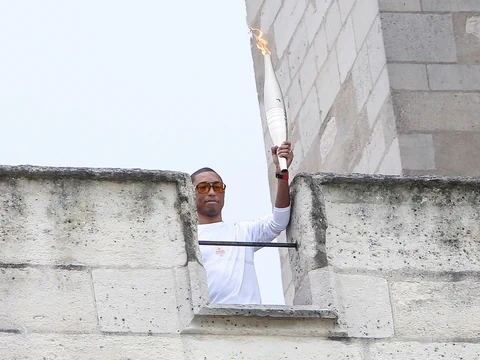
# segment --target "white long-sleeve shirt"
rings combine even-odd
[[[206,269],[210,299],[211,303],[228,304],[261,304],[261,298],[254,263],[254,251],[259,248],[251,247],[221,246],[213,246],[201,245],[200,249],[202,256],[204,268]],[[287,227],[290,216],[290,207],[285,208],[274,208],[273,213],[259,220],[234,223],[218,222],[218,223],[198,225],[198,240],[234,241],[251,242],[269,242],[273,240]]]

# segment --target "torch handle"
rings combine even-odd
[[[266,113],[266,118],[269,131],[273,144],[279,146],[285,141],[287,137],[286,120],[286,114],[284,109],[279,107],[269,109]],[[281,170],[283,172],[287,171],[287,159],[279,157],[278,159]]]

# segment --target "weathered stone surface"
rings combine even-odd
[[[390,85],[388,76],[387,67],[385,66],[377,81],[374,85],[373,89],[367,102],[367,110],[370,129],[374,124],[378,117],[380,111],[388,96],[390,96]]]
[[[406,61],[429,62],[456,62],[456,48],[451,15],[396,13],[383,13],[381,16],[385,45],[387,57],[388,61]]]
[[[185,359],[182,342],[179,337],[171,337],[123,336],[116,336],[96,334],[91,335],[81,334],[14,334],[0,334],[0,359],[5,360],[35,360],[39,359],[46,360],[62,359],[77,360],[93,359],[112,360],[126,360],[130,359],[141,360],[178,360]]]
[[[366,40],[368,51],[369,59],[369,63],[371,74],[372,83],[376,82],[387,62],[386,59],[386,54],[383,35],[382,30],[382,26],[379,14],[375,20],[371,28]]]
[[[295,281],[305,278],[303,273],[328,265],[338,269],[387,270],[455,272],[480,270],[480,249],[478,245],[480,237],[480,210],[478,206],[480,199],[480,185],[477,180],[438,178],[416,178],[357,175],[314,175],[303,174],[296,177],[292,185],[293,207],[291,223],[288,236],[299,243],[299,250],[291,258]]]
[[[173,270],[134,270],[94,269],[92,273],[94,284],[96,304],[99,319],[100,329],[105,332],[170,333],[180,331],[178,316],[174,275]],[[186,304],[190,302],[187,289],[183,300]]]
[[[342,20],[342,23],[345,23],[346,19],[347,19],[349,14],[352,9],[355,2],[355,0],[338,0],[339,7]]]
[[[130,266],[179,266],[186,263],[188,252],[196,259],[199,251],[193,246],[196,236],[194,222],[193,191],[186,174],[156,171],[105,169],[74,169],[27,167],[0,167],[0,224],[0,240],[2,247],[0,262],[7,263],[64,264]],[[164,250],[165,245],[169,248],[168,252]]]
[[[398,175],[402,174],[402,163],[400,153],[400,149],[397,137],[392,142],[387,153],[381,163],[378,169],[378,174],[391,175]]]
[[[396,111],[398,128],[399,132],[416,132],[429,133],[433,131],[480,131],[480,123],[477,116],[480,112],[480,93],[462,93],[422,92],[408,93],[406,92],[394,93],[393,101]]]
[[[480,3],[476,0],[422,0],[423,11],[434,12],[436,11],[451,12],[480,11]]]
[[[379,5],[380,11],[393,11],[397,12],[408,11],[421,11],[421,7],[420,0],[379,0]]]
[[[276,48],[276,55],[280,58],[282,57],[295,30],[306,9],[306,0],[298,0],[296,1],[289,1],[284,3],[277,15],[273,25],[275,36],[274,44]]]
[[[376,277],[356,275],[337,275],[336,292],[339,299],[339,304],[340,322],[345,328],[349,336],[353,337],[368,338],[377,338],[392,337],[394,333],[392,313],[388,284],[385,279]]]
[[[456,44],[458,63],[465,64],[480,65],[480,13],[473,13],[461,12],[452,14]],[[479,3],[475,1],[476,5],[480,7]]]
[[[360,360],[363,358],[360,346],[356,344],[346,344],[340,341],[330,342],[325,340],[287,337],[245,337],[232,339],[224,338],[201,336],[193,336],[183,338],[187,354],[187,359],[205,359],[212,360],[216,359],[220,360],[229,359],[253,359],[257,360],[276,359],[291,359],[320,360],[339,359]]]
[[[261,28],[264,32],[268,34],[273,23],[282,5],[281,0],[271,0],[264,2],[260,12],[260,20]],[[245,2],[248,4],[249,1]],[[248,7],[247,10],[248,12]]]
[[[480,282],[476,280],[466,280],[453,282],[429,282],[425,281],[407,282],[396,282],[391,285],[392,302],[395,316],[395,335],[411,338],[451,338],[478,339],[480,332],[480,287]]]
[[[402,164],[404,169],[413,170],[431,170],[435,169],[435,150],[432,135],[430,134],[399,134],[399,140],[400,150],[402,158]]]
[[[427,68],[430,87],[433,90],[454,90],[473,91],[480,90],[480,66],[470,65],[441,65],[435,64],[433,65],[428,65]]]
[[[337,1],[334,1],[332,5],[328,11],[326,15],[325,22],[325,28],[328,50],[330,51],[333,47],[342,27],[342,24],[340,12]]]
[[[41,331],[69,331],[92,332],[96,331],[97,325],[97,318],[95,312],[95,302],[92,289],[90,275],[87,271],[74,269],[70,270],[62,269],[36,268],[27,267],[23,268],[0,268],[0,329],[7,329],[30,332]]]
[[[300,137],[302,148],[305,152],[309,151],[312,145],[314,138],[318,135],[322,122],[321,116],[319,108],[318,99],[317,93],[315,88],[313,88],[307,98],[305,103],[302,108],[299,115],[299,125]]]
[[[433,140],[435,148],[435,154],[437,173],[441,175],[458,176],[466,175],[471,176],[480,176],[480,157],[475,155],[480,147],[480,132],[465,132],[457,131],[453,132],[437,132],[433,134]]]
[[[355,42],[358,51],[362,47],[366,37],[372,27],[379,12],[378,1],[366,0],[357,0],[351,14],[355,36]]]
[[[367,45],[364,45],[359,52],[356,60],[352,70],[352,78],[355,91],[357,105],[356,108],[360,110],[363,109],[365,103],[369,96],[372,89],[372,83],[369,62],[368,54]]]
[[[392,89],[411,90],[429,90],[429,86],[427,76],[426,66],[422,64],[410,64],[396,63],[388,64],[388,69],[390,84]]]
[[[371,360],[409,360],[413,359],[430,360],[437,360],[441,359],[450,360],[480,360],[480,344],[476,343],[454,342],[433,342],[429,343],[421,342],[374,342],[370,347]]]
[[[341,83],[345,83],[344,82],[354,63],[357,56],[357,50],[355,44],[355,35],[353,29],[353,25],[351,20],[347,20],[345,25],[339,34],[336,45],[337,57]]]
[[[317,79],[316,86],[319,99],[320,110],[322,115],[322,121],[326,117],[340,89],[341,84],[338,69],[336,50],[330,51],[330,53]]]
[[[297,305],[310,305],[315,304],[314,306],[324,309],[329,309],[338,313],[338,299],[336,291],[335,276],[333,269],[327,266],[327,267],[320,268],[310,271],[300,284],[297,284],[297,289],[295,293],[294,304]]]

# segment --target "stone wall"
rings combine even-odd
[[[17,167],[0,167],[0,360],[27,359],[185,359],[343,359],[356,360],[457,359],[479,359],[480,303],[478,299],[480,262],[479,182],[468,179],[382,177],[302,174],[292,181],[293,213],[288,233],[290,240],[298,242],[298,250],[290,250],[296,306],[216,305],[208,302],[205,273],[200,261],[196,235],[196,219],[192,187],[187,174],[159,171]]]
[[[445,1],[431,0],[389,1],[381,0],[380,4],[381,16],[390,82],[393,92],[393,100],[399,137],[400,149],[404,174],[480,175],[480,161],[476,154],[480,145],[480,127],[478,117],[480,110],[480,3],[476,1],[461,1],[457,0]]]
[[[293,213],[287,236],[290,240],[298,243],[298,251],[290,250],[296,304],[315,304],[322,308],[336,309],[339,316],[338,324],[350,338],[390,338],[388,344],[380,342],[371,346],[369,353],[373,359],[443,358],[460,359],[464,347],[479,350],[480,328],[480,301],[476,295],[480,289],[480,206],[480,181],[467,178],[416,178],[388,176],[316,174],[300,174],[293,182]],[[426,355],[435,347],[441,349],[438,355]],[[480,355],[472,353],[465,358],[478,359]]]
[[[476,176],[480,174],[480,160],[476,155],[480,146],[480,123],[477,118],[480,111],[480,8],[478,1],[408,0],[246,0],[248,23],[265,31],[280,84],[288,106],[288,136],[294,145],[295,159],[291,169],[292,175],[302,172],[368,173],[420,175]],[[286,302],[291,303],[293,296],[291,268],[285,253],[281,253],[282,273]],[[263,108],[263,58],[254,46],[252,50],[261,112]],[[262,119],[266,152],[270,148],[271,142],[262,111]],[[275,188],[274,168],[270,162],[270,178],[271,190]]]

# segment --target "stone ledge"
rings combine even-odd
[[[319,309],[318,307],[307,305],[290,306],[276,305],[230,305],[210,304],[195,311],[195,316],[223,316],[230,317],[232,316],[270,318],[292,318],[296,319],[301,318],[311,318],[332,319],[336,320],[338,317],[336,311],[325,309]]]
[[[423,183],[421,184],[436,186],[444,184],[455,185],[480,185],[480,178],[476,177],[453,177],[431,176],[414,176],[392,175],[379,175],[355,173],[347,174],[327,173],[311,173],[303,172],[296,175],[292,182],[291,187],[302,179],[310,178],[313,179],[320,184],[337,183],[372,183],[395,184],[414,184]]]
[[[0,178],[17,177],[22,177],[32,179],[63,179],[67,178],[72,179],[87,180],[144,181],[167,182],[178,182],[183,183],[191,178],[189,175],[181,172],[161,170],[149,170],[134,168],[130,169],[116,168],[58,167],[38,166],[26,165],[14,166],[0,165]]]

